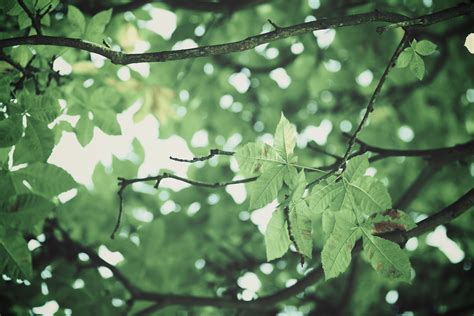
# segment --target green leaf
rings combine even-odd
[[[291,243],[288,233],[287,226],[285,218],[284,209],[278,208],[272,215],[266,230],[265,235],[265,241],[266,249],[267,261],[269,261],[282,257],[287,251]]]
[[[7,103],[11,98],[11,94],[10,85],[12,81],[12,80],[11,76],[3,75],[1,79],[0,77],[0,102],[5,103]]]
[[[262,172],[264,167],[277,165],[281,165],[285,163],[281,157],[279,157],[275,150],[270,146],[266,144],[258,143],[249,143],[244,146],[239,148],[234,155],[238,163],[240,170],[244,173],[250,175]]]
[[[313,257],[312,256],[312,223],[307,204],[301,199],[299,203],[290,203],[289,216],[290,225],[292,234],[297,248],[299,252],[309,258]]]
[[[61,193],[76,187],[77,183],[73,179],[70,174],[61,168],[51,164],[38,162],[28,165],[26,168],[20,169],[11,173],[16,187],[21,187],[24,180],[26,180],[31,186],[33,192],[40,194],[48,198],[51,198]]]
[[[291,197],[290,201],[295,203],[299,202],[303,195],[306,188],[306,182],[305,175],[304,171],[300,171],[300,173],[297,173],[297,176],[294,180],[289,186],[292,191],[291,193]],[[295,171],[297,170],[291,166],[289,169],[293,169]]]
[[[46,218],[50,211],[54,208],[54,204],[40,196],[32,194],[22,194],[15,197],[9,201],[5,201],[1,206],[0,217],[0,223],[4,226],[27,232],[32,230],[35,225]]]
[[[0,121],[0,148],[5,147],[9,147],[16,144],[20,139],[22,135],[23,131],[22,117],[19,115],[12,115],[7,118]]]
[[[426,40],[419,41],[416,45],[415,51],[419,54],[423,56],[427,56],[432,54],[436,51],[437,45],[436,45],[430,41]]]
[[[51,123],[55,119],[57,118],[60,112],[60,108],[59,104],[58,99],[54,97],[48,93],[44,94],[46,95],[40,96],[31,96],[26,99],[30,102],[26,107],[27,111],[33,118],[47,123]]]
[[[74,129],[76,134],[76,137],[82,146],[84,147],[88,144],[89,144],[93,137],[94,131],[94,125],[92,121],[85,115],[82,115],[76,125]]]
[[[414,57],[410,63],[410,69],[415,75],[419,80],[422,80],[424,75],[425,69],[424,61],[423,60],[419,55],[415,54],[414,53]]]
[[[13,60],[17,62],[20,66],[24,67],[26,66],[33,55],[31,51],[28,46],[19,46],[12,49],[12,56]],[[31,19],[30,22],[31,24]]]
[[[284,181],[290,189],[294,189],[298,186],[299,182],[299,176],[297,168],[296,168],[293,166],[288,166],[288,172],[286,172],[284,179]]]
[[[49,129],[46,123],[30,117],[25,133],[25,136],[19,141],[15,148],[14,155],[13,157],[15,164],[35,162],[38,161],[44,162],[49,158],[54,146],[54,135],[53,131]]]
[[[383,211],[388,209],[392,206],[391,198],[385,186],[381,182],[374,178],[366,176],[364,176],[347,183],[348,188],[351,192],[354,199],[354,202],[362,212],[366,214],[370,214]]]
[[[332,205],[333,201],[343,194],[345,190],[345,188],[342,182],[335,182],[336,178],[332,177],[327,180],[320,183],[314,186],[309,197],[309,203],[311,210],[317,214],[322,213]]]
[[[97,42],[101,42],[104,37],[105,29],[111,18],[112,13],[112,9],[100,12],[93,16],[87,25],[85,35],[85,39],[90,41]]]
[[[391,280],[397,279],[406,282],[410,282],[411,272],[411,266],[407,254],[395,243],[388,240],[365,233],[363,237],[363,243],[364,253],[372,266],[379,274]]]
[[[32,279],[32,268],[31,255],[26,242],[20,232],[0,226],[0,273],[5,274],[14,279],[19,278],[28,279]]]
[[[415,53],[414,52],[413,48],[409,47],[407,47],[402,51],[397,60],[396,65],[399,68],[403,68],[407,67],[410,63]]]
[[[279,190],[283,184],[283,179],[284,175],[287,170],[286,166],[280,165],[282,166],[273,166],[269,168],[260,176],[252,186],[251,193],[250,204],[249,209],[257,209],[262,207],[266,205],[272,201],[276,198]]]
[[[24,11],[23,11],[19,13],[18,18],[18,25],[20,30],[22,30],[32,25],[32,21],[31,20],[28,16]]]
[[[348,161],[346,169],[343,174],[343,178],[348,182],[351,182],[353,179],[361,177],[365,174],[365,172],[369,166],[368,158],[367,154],[363,155],[357,156]]]
[[[76,7],[72,5],[68,5],[68,7],[67,18],[71,25],[75,31],[74,33],[76,33],[77,32],[79,36],[83,34],[85,30],[86,24],[85,18],[82,12]]]
[[[278,153],[286,162],[290,162],[291,157],[293,153],[296,142],[296,130],[285,117],[282,112],[280,121],[277,126],[275,133],[274,140],[274,146],[273,146]]]
[[[321,254],[321,258],[326,280],[336,277],[345,271],[351,262],[352,254],[352,250],[356,242],[361,237],[361,228],[354,225],[353,221],[347,219],[347,215],[351,217],[350,213],[344,212],[340,212],[335,215],[336,219],[334,228],[324,246]]]
[[[389,232],[395,230],[407,231],[416,227],[416,224],[412,218],[406,213],[400,210],[394,209],[387,209],[387,210],[372,215],[369,219],[371,224],[372,234],[379,234]]]
[[[112,135],[121,135],[121,129],[119,124],[117,120],[116,113],[110,109],[103,107],[100,108],[96,108],[92,109],[93,115],[93,120],[100,129],[107,134]]]

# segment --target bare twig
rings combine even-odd
[[[390,71],[395,65],[396,60],[405,47],[408,42],[409,38],[408,32],[405,32],[403,37],[392,56],[383,73],[369,101],[367,105],[366,110],[362,119],[356,130],[349,141],[346,151],[341,162],[341,167],[345,167],[344,166],[351,152],[356,139],[358,135],[364,126],[367,121],[370,114],[374,109],[374,105],[376,99],[380,93],[383,86]]]
[[[171,156],[170,155],[169,159],[180,162],[193,163],[200,161],[203,161],[208,160],[215,156],[220,155],[232,156],[235,152],[226,151],[218,149],[211,149],[209,155],[198,157],[194,157],[191,159],[184,159]]]
[[[137,178],[127,179],[120,177],[118,179],[119,191],[118,189],[119,206],[119,210],[117,220],[111,235],[111,239],[114,239],[115,235],[118,230],[120,226],[123,209],[123,193],[126,187],[134,183],[143,182],[154,181],[155,183],[154,187],[157,189],[162,180],[165,179],[170,178],[196,186],[212,188],[216,188],[255,181],[258,177],[257,176],[253,177],[236,180],[225,182],[208,182],[200,181],[189,179],[172,174],[168,173],[164,173],[157,176],[153,176],[142,178]]]

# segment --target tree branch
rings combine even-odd
[[[354,140],[360,145],[360,149],[350,157],[368,152],[377,154],[370,158],[371,163],[372,162],[390,157],[421,157],[428,160],[445,161],[454,161],[474,154],[474,140],[461,144],[456,145],[451,147],[447,147],[430,149],[391,149],[370,145],[359,139]],[[344,133],[345,136],[350,137],[349,134]]]
[[[10,47],[18,45],[43,45],[69,47],[95,53],[111,60],[112,63],[119,64],[127,64],[145,62],[162,62],[174,60],[178,60],[239,52],[254,48],[259,45],[278,40],[322,29],[344,27],[376,22],[383,22],[396,23],[404,21],[411,21],[409,26],[426,26],[467,14],[471,14],[474,10],[474,3],[470,3],[461,5],[412,20],[402,15],[394,13],[376,11],[371,13],[366,13],[333,18],[322,18],[318,20],[286,27],[281,27],[273,31],[249,37],[243,40],[224,44],[205,46],[189,49],[138,54],[126,54],[98,44],[79,39],[62,37],[37,35],[4,39],[0,40],[0,48]]]
[[[383,73],[367,105],[366,110],[362,119],[354,133],[350,139],[345,153],[343,157],[341,163],[342,168],[348,159],[354,145],[357,137],[367,121],[370,114],[374,109],[374,105],[376,99],[380,93],[383,86],[390,71],[395,65],[396,61],[408,42],[409,38],[408,31],[406,31],[403,37],[392,56]]]
[[[111,234],[110,238],[113,239],[120,226],[123,209],[123,193],[126,187],[134,183],[141,182],[155,181],[154,189],[157,189],[162,180],[165,179],[170,178],[196,186],[212,188],[216,188],[223,187],[236,184],[246,183],[254,181],[258,178],[257,176],[253,177],[236,180],[225,182],[208,182],[200,181],[189,179],[172,174],[168,173],[163,173],[162,175],[139,178],[126,179],[121,177],[118,178],[118,184],[120,188],[117,193],[119,200],[119,210],[117,220],[113,230]]]
[[[269,295],[261,297],[253,301],[240,301],[236,299],[223,298],[219,297],[205,297],[186,295],[169,294],[144,291],[137,288],[114,266],[109,264],[102,259],[91,249],[85,246],[80,245],[66,236],[65,241],[68,245],[71,245],[76,252],[83,252],[88,254],[94,264],[98,266],[104,266],[110,269],[114,275],[124,286],[131,294],[133,300],[151,301],[157,303],[145,309],[148,311],[155,310],[169,305],[208,306],[227,308],[249,309],[254,310],[271,309],[278,303],[294,296],[302,292],[308,287],[319,281],[324,275],[321,264],[311,270],[308,274],[293,285]],[[473,188],[455,202],[436,213],[418,223],[417,227],[408,231],[393,231],[379,236],[402,245],[410,238],[422,235],[440,225],[448,223],[470,209],[474,204],[474,190]],[[361,250],[361,245],[357,244],[353,251],[353,255],[357,255]]]
[[[405,232],[398,230],[381,235],[382,237],[400,244],[403,245],[410,238],[419,236],[434,229],[435,228],[440,225],[447,224],[474,206],[474,188],[472,188],[460,198],[452,204],[440,211],[417,223],[417,227]]]
[[[204,156],[200,157],[194,157],[191,159],[186,159],[178,158],[171,156],[170,155],[169,159],[180,162],[193,163],[200,161],[203,161],[208,160],[215,156],[220,155],[225,155],[230,156],[234,155],[234,152],[226,151],[218,149],[211,149],[209,155]]]
[[[30,19],[32,23],[33,28],[35,29],[38,35],[42,35],[41,24],[41,15],[32,13],[23,0],[18,0],[18,3],[26,14],[27,14]]]

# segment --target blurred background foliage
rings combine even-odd
[[[26,182],[40,196],[53,203],[25,236],[32,256],[33,271],[31,278],[4,276],[0,283],[0,314],[21,315],[54,312],[58,315],[115,315],[138,312],[150,303],[127,304],[130,295],[106,268],[97,269],[84,252],[65,243],[58,226],[75,241],[97,251],[102,258],[113,262],[132,283],[145,290],[169,293],[253,299],[291,285],[318,261],[322,240],[318,239],[319,221],[315,221],[315,257],[300,268],[298,257],[290,253],[275,262],[265,263],[265,247],[262,232],[272,209],[247,212],[248,202],[243,184],[237,189],[212,189],[189,186],[173,187],[171,179],[155,191],[152,183],[135,185],[124,192],[124,217],[117,238],[109,239],[118,211],[116,178],[154,175],[180,165],[160,163],[171,155],[185,158],[208,154],[210,148],[233,150],[240,144],[255,141],[269,141],[282,111],[299,132],[297,154],[302,165],[321,166],[332,164],[335,158],[309,148],[308,142],[335,155],[343,155],[348,143],[342,132],[353,133],[382,72],[404,31],[396,28],[379,35],[371,24],[315,32],[266,44],[241,53],[161,63],[119,66],[89,53],[68,48],[20,46],[3,50],[23,72],[4,59],[0,61],[3,119],[20,112],[28,126],[18,143],[0,149],[0,201],[6,203],[28,189],[18,174],[24,166],[58,164],[76,179],[55,180],[53,170],[39,175],[38,184]],[[472,311],[474,236],[472,212],[427,237],[416,238],[407,244],[414,270],[412,284],[398,284],[381,279],[360,257],[343,276],[328,282],[320,282],[269,311],[268,315],[462,315]],[[130,52],[160,51],[236,41],[274,28],[267,19],[282,27],[316,19],[381,10],[415,17],[458,4],[454,1],[241,1],[179,1],[142,2],[131,10],[115,10],[105,30],[91,40]],[[471,140],[474,128],[474,62],[463,42],[473,27],[473,17],[463,17],[414,31],[416,40],[428,39],[438,46],[436,53],[423,58],[427,71],[420,81],[407,68],[393,69],[366,127],[359,136],[367,144],[386,148],[421,149],[448,147]],[[454,201],[472,186],[474,174],[472,156],[464,161],[438,165],[424,173],[421,185],[411,187],[427,164],[422,158],[400,158],[384,159],[371,164],[371,172],[386,184],[394,201],[403,199],[403,208],[419,221]],[[93,14],[126,2],[66,1],[57,2],[43,21],[46,35],[80,37],[80,28],[68,19],[68,4],[77,7],[89,22]],[[180,168],[177,174],[208,182],[232,180],[237,172],[234,160],[224,156]],[[0,15],[0,38],[31,34],[31,21],[14,6]],[[209,307],[170,306],[154,313],[160,315],[253,315],[247,312]],[[108,152],[106,159],[85,151],[68,153],[66,144],[87,148],[98,136],[106,140],[91,150]],[[15,192],[8,191],[7,177],[16,183]],[[91,178],[77,176],[86,167]],[[60,187],[54,190],[48,186],[55,181]],[[415,190],[413,196],[406,197],[407,190]],[[15,102],[6,101],[13,92]]]

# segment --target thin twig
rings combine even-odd
[[[123,192],[126,187],[134,183],[143,182],[154,181],[155,183],[154,188],[157,189],[162,180],[165,179],[170,178],[196,186],[212,188],[216,188],[223,187],[230,185],[246,183],[254,181],[258,178],[257,176],[253,177],[236,180],[225,182],[207,182],[189,179],[172,174],[168,173],[164,173],[157,176],[153,176],[141,178],[137,178],[127,179],[120,177],[118,179],[118,184],[120,187],[117,193],[119,200],[119,210],[116,223],[112,232],[110,238],[113,239],[120,226],[123,210]]]
[[[195,162],[208,160],[215,156],[219,155],[223,155],[230,156],[234,155],[234,152],[226,151],[218,149],[211,149],[209,155],[198,157],[194,157],[191,159],[184,159],[171,156],[170,155],[169,159],[180,162],[191,163],[195,163]]]
[[[405,45],[408,43],[409,35],[406,31],[403,37],[392,56],[383,73],[369,101],[367,105],[366,110],[362,119],[356,130],[349,141],[346,151],[341,162],[341,167],[345,167],[344,166],[351,152],[356,139],[358,135],[364,126],[367,121],[370,114],[374,109],[374,105],[376,99],[380,93],[383,86],[390,71],[395,65],[396,60],[405,47]]]

